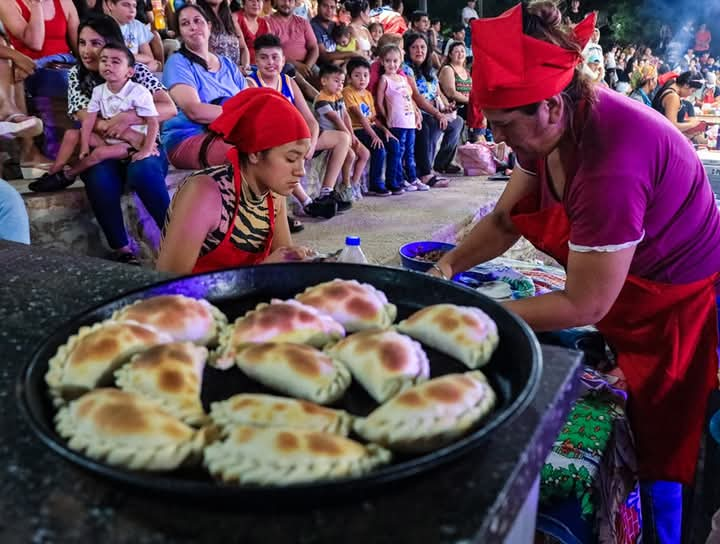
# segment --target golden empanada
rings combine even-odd
[[[347,436],[352,423],[352,416],[346,411],[331,409],[310,402],[282,397],[259,394],[238,394],[224,401],[212,403],[210,416],[213,422],[221,427],[226,429],[239,424],[263,427],[286,427],[324,432]]]
[[[267,343],[247,346],[236,355],[236,364],[245,374],[268,387],[285,394],[323,404],[331,403],[343,396],[351,382],[351,375],[347,368],[328,355],[308,345],[284,343]]]
[[[484,312],[478,308],[460,306],[449,304],[439,304],[426,307],[416,312],[397,326],[399,331],[415,338],[428,346],[443,352],[459,360],[471,369],[479,368],[489,361],[499,342],[498,330],[494,321]]]
[[[390,327],[395,320],[397,313],[396,306],[388,302],[386,295],[371,285],[353,280],[344,280],[336,279],[309,288],[295,298],[300,302],[312,306],[329,315],[344,326],[347,332],[352,332],[370,329],[382,329]]]
[[[66,344],[60,346],[54,357],[50,360],[46,380],[55,405],[60,405],[66,400],[76,398],[91,389],[112,383],[113,372],[120,366],[129,360],[131,356],[157,345],[171,342],[172,338],[168,335],[148,326],[129,321],[120,323],[114,322],[102,322],[89,327],[81,327],[77,334],[70,337]]]
[[[378,403],[382,403],[403,390],[428,379],[430,374],[430,370],[428,358],[420,344],[409,337],[392,330],[375,330],[356,333],[342,340],[326,351],[348,367],[354,377]]]
[[[196,430],[186,425],[163,410],[157,402],[131,393],[105,387],[89,392],[60,409],[55,418],[56,427],[59,434],[68,441],[69,447],[94,459],[125,468],[157,471],[172,470],[181,465],[197,462],[207,439],[207,429]]]
[[[200,398],[203,372],[208,354],[207,348],[188,342],[176,342],[154,347],[133,357],[131,361],[115,372],[116,383],[122,390],[138,394],[158,401],[165,410],[172,415],[191,425],[199,425],[207,421]]]
[[[225,440],[211,444],[204,451],[204,464],[214,476],[228,483],[276,486],[337,479],[360,476],[390,461],[392,453],[374,444],[364,445],[341,436],[313,431],[274,427],[262,428],[239,425],[233,428]]]
[[[205,300],[192,298],[182,295],[162,295],[138,301],[115,312],[111,319],[115,321],[133,321],[148,325],[168,334],[176,341],[190,341],[200,345],[213,345],[217,343],[219,333],[227,324],[227,318],[220,310]]]
[[[481,370],[460,374],[450,374],[424,382],[399,394],[375,410],[365,419],[355,419],[354,429],[360,436],[369,441],[377,443],[394,451],[412,453],[419,453],[434,450],[447,445],[467,432],[493,408],[496,397]]]
[[[321,347],[344,336],[345,332],[343,326],[331,317],[312,307],[293,300],[274,300],[269,304],[259,304],[257,308],[238,319],[221,333],[220,346],[214,365],[220,368],[230,367],[238,350],[250,344],[273,342],[295,343]]]

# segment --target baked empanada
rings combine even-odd
[[[345,331],[342,325],[329,316],[312,307],[293,300],[274,300],[269,304],[261,304],[254,310],[246,314],[224,330],[220,339],[220,348],[213,364],[219,368],[227,368],[231,366],[238,350],[250,344],[274,342],[305,344],[317,347],[321,347],[344,336]]]
[[[390,327],[398,314],[396,306],[388,302],[386,295],[371,285],[353,280],[344,280],[336,279],[329,282],[322,283],[307,289],[295,297],[299,302],[312,306],[329,315],[344,326],[347,332],[352,332],[370,329],[382,329]]]
[[[399,324],[396,328],[401,332],[407,334],[433,348],[443,352],[459,360],[471,369],[479,368],[489,361],[498,344],[499,338],[496,324],[487,314],[478,308],[460,306],[449,304],[438,304],[421,309]]]
[[[200,345],[216,345],[219,333],[227,324],[227,318],[220,310],[205,300],[192,298],[182,295],[162,295],[138,301],[115,312],[111,319],[115,321],[133,321],[148,325],[168,334],[176,341],[190,341]]]
[[[49,362],[49,368],[45,378],[55,405],[61,405],[64,401],[76,398],[91,389],[112,383],[112,375],[116,369],[129,360],[131,356],[157,345],[171,342],[172,338],[168,335],[148,326],[129,321],[120,323],[112,322],[102,322],[89,327],[81,327],[76,335],[71,336],[66,344],[59,347],[55,355]]]
[[[227,429],[239,424],[263,427],[286,427],[324,432],[344,436],[348,435],[352,422],[352,416],[345,411],[326,408],[316,404],[305,401],[269,395],[257,394],[238,394],[224,401],[212,403],[210,416],[213,422],[223,428]]]
[[[350,439],[333,434],[287,428],[262,428],[239,425],[234,427],[225,440],[211,444],[204,451],[204,464],[214,476],[228,483],[273,486],[337,479],[360,476],[390,461],[392,453],[374,444],[363,445]]]
[[[392,330],[359,332],[344,339],[326,351],[347,366],[353,376],[377,402],[382,403],[403,390],[428,379],[430,374],[430,370],[428,358],[419,342]]]
[[[89,392],[59,410],[55,418],[56,427],[59,434],[68,441],[69,447],[94,459],[125,468],[157,471],[172,470],[183,464],[190,464],[198,461],[207,440],[207,429],[195,430],[164,411],[157,402],[131,393],[105,387]]]
[[[435,450],[452,442],[464,434],[486,415],[494,406],[496,397],[481,370],[460,374],[450,374],[430,380],[398,394],[385,404],[377,408],[365,419],[355,419],[354,431],[368,441],[375,442],[394,451],[412,453],[419,453]]]
[[[284,343],[267,343],[247,346],[236,355],[236,364],[246,374],[253,379],[277,391],[321,404],[331,403],[343,396],[351,382],[351,375],[347,368],[328,355],[308,345]]]
[[[115,372],[116,383],[122,390],[134,393],[158,401],[165,410],[172,415],[191,425],[200,425],[207,421],[200,398],[203,372],[208,354],[207,348],[188,342],[176,342],[154,347],[133,357],[130,362]]]

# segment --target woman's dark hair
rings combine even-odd
[[[92,15],[100,15],[104,14],[103,8],[104,0],[96,0],[95,5],[92,7],[89,6],[87,0],[75,0],[74,4],[75,4],[80,20]]]
[[[282,43],[279,37],[274,34],[269,33],[258,36],[253,43],[253,47],[256,53],[260,50],[268,48],[277,48],[282,49]]]
[[[452,53],[456,48],[461,47],[464,51],[465,49],[465,44],[461,42],[457,41],[453,41],[455,42],[452,42],[448,49],[447,56],[444,64],[446,65],[450,65],[451,63],[451,59]]]
[[[184,43],[183,43],[177,53],[181,54],[191,62],[200,65],[207,71],[210,69],[207,63],[203,58],[189,50]],[[176,11],[176,19],[178,22],[178,27],[181,27],[179,22],[182,12],[188,9],[195,9],[208,23],[212,24],[209,16],[205,10],[200,6],[196,4],[185,4]]]
[[[112,43],[123,44],[124,40],[119,26],[116,20],[108,15],[102,14],[93,14],[80,21],[78,28],[78,38],[85,27],[92,29],[105,40],[105,45]],[[98,72],[92,72],[86,68],[80,59],[77,64],[78,68],[78,79],[80,92],[84,95],[90,97],[95,86],[103,83],[104,81]]]
[[[369,4],[367,0],[352,0],[345,2],[345,9],[349,12],[352,19],[358,18],[364,12],[369,8]]]
[[[217,14],[208,3],[207,0],[196,0],[196,6],[200,7],[205,11],[209,18],[209,22],[211,23],[213,32],[219,34],[223,33],[238,36],[234,21],[233,16],[228,2],[224,1],[220,2]]]
[[[434,79],[434,75],[432,65],[432,61],[430,53],[430,45],[426,36],[416,32],[409,32],[404,35],[404,48],[407,61],[412,67],[417,80],[421,75],[428,81]],[[411,46],[416,42],[421,39],[426,45],[427,51],[425,58],[421,64],[415,64],[411,58],[410,53]]]
[[[523,30],[526,35],[552,44],[575,53],[581,58],[583,48],[574,35],[571,28],[563,23],[562,14],[553,1],[549,0],[533,0],[527,6],[523,6]],[[573,124],[574,113],[580,103],[584,101],[589,104],[595,104],[597,96],[592,83],[581,71],[582,64],[580,63],[574,73],[572,80],[562,93],[563,102],[568,113],[569,129],[573,131]],[[516,108],[510,108],[514,110],[519,110],[528,115],[535,115],[541,103],[539,102]]]
[[[705,82],[701,75],[691,71],[687,71],[680,74],[676,80],[677,86],[687,86],[694,89],[701,89],[704,85]]]

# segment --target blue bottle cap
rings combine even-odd
[[[347,236],[345,241],[346,245],[351,246],[359,246],[361,245],[361,241],[360,237],[354,236]]]

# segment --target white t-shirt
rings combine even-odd
[[[468,25],[469,20],[473,18],[479,18],[477,11],[473,8],[467,6],[462,9],[462,22],[464,25]]]
[[[150,91],[142,85],[129,80],[117,94],[113,93],[105,83],[95,87],[87,108],[88,113],[99,112],[103,119],[109,119],[123,112],[134,111],[140,117],[157,117],[158,113]],[[131,129],[147,135],[147,125],[132,125]]]
[[[144,24],[136,19],[127,24],[120,25],[121,32],[125,41],[125,44],[133,54],[137,54],[139,50],[139,46],[151,42],[153,38],[153,35],[148,24]]]

